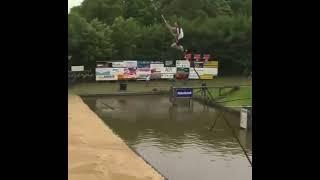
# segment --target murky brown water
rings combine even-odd
[[[105,122],[111,128],[146,160],[154,167],[170,180],[252,180],[252,169],[241,148],[223,118],[219,118],[212,132],[208,130],[220,112],[219,110],[212,108],[208,108],[194,101],[192,109],[188,107],[187,103],[181,103],[173,108],[167,96],[123,96],[121,97],[89,98],[84,98],[85,101]],[[242,144],[249,153],[251,158],[251,133],[243,130],[239,130],[239,117],[233,114],[225,114],[224,116],[235,130]]]

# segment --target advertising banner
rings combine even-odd
[[[129,80],[136,79],[136,72],[137,68],[124,68],[124,79]]]
[[[111,77],[109,68],[96,68],[96,81],[101,81],[106,80]]]
[[[206,74],[216,76],[218,75],[218,68],[204,68],[204,74]]]
[[[209,61],[210,57],[211,57],[210,54],[204,54],[203,58],[205,62]]]
[[[174,75],[176,74],[161,74],[161,79],[174,79]]]
[[[183,80],[188,79],[189,73],[190,68],[187,68],[177,67],[176,79]]]
[[[164,67],[162,68],[161,69],[161,79],[173,79],[175,74],[176,74],[177,70],[176,71],[176,67]]]
[[[163,74],[176,74],[177,69],[175,68],[177,67],[162,67],[161,69],[160,67],[160,72]]]
[[[208,61],[204,63],[204,67],[213,68],[218,68],[218,61]]]
[[[193,88],[176,88],[175,90],[175,94],[176,98],[191,98],[193,95]]]
[[[71,71],[76,72],[84,71],[84,66],[71,66]]]
[[[122,74],[123,74],[123,68],[96,68],[96,81],[105,81],[112,80],[116,80],[120,79],[117,77]]]
[[[201,54],[194,54],[194,60],[196,61],[200,61],[201,59]]]
[[[194,67],[197,68],[203,68],[204,67],[204,63],[202,62],[194,62]]]
[[[137,67],[140,68],[150,68],[150,61],[138,61],[137,63]]]
[[[146,79],[151,77],[151,72],[150,68],[137,68],[136,73],[136,79],[139,80],[148,80]]]
[[[167,67],[175,67],[176,66],[176,62],[173,60],[167,60],[163,63],[165,63],[164,66]]]
[[[151,62],[150,66],[151,72],[151,79],[161,79],[161,71],[164,66],[163,62]]]
[[[159,64],[157,64],[151,63],[150,65],[150,69],[153,70],[155,70],[155,72],[161,72],[161,70],[164,66],[164,64],[163,63]]]
[[[115,68],[125,68],[126,67],[124,62],[112,62],[112,67]]]
[[[190,68],[190,70],[189,77],[187,78],[192,79],[200,79],[201,76],[204,75],[204,68]],[[198,75],[199,73],[199,77]]]
[[[176,60],[176,67],[179,68],[189,68],[190,66],[190,62],[186,60]]]
[[[124,61],[124,64],[126,68],[137,68],[137,61],[132,61],[134,60],[130,61]]]

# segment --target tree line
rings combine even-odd
[[[164,14],[167,20],[172,23],[177,20],[181,25],[184,31],[184,47],[195,53],[210,54],[219,61],[219,71],[222,75],[233,74],[247,74],[251,72],[252,60],[252,0],[84,0],[80,6],[73,7],[68,15],[68,53],[72,56],[70,63],[74,65],[84,65],[88,68],[94,69],[96,61],[117,60],[163,60],[180,59],[183,57],[181,52],[171,48],[170,45],[173,41],[172,36],[166,28],[161,18],[161,14]]]

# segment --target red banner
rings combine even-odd
[[[204,54],[203,58],[205,62],[209,61],[210,57],[210,54]]]
[[[194,54],[194,57],[195,61],[200,61],[201,59],[201,54]]]
[[[185,59],[191,61],[192,59],[192,54],[188,53],[186,54],[185,55]]]

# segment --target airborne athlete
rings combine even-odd
[[[171,33],[174,37],[175,38],[175,42],[170,46],[174,48],[175,48],[183,52],[184,50],[183,46],[182,45],[182,40],[184,36],[183,29],[181,28],[179,23],[177,22],[176,21],[173,27],[171,26],[170,25],[166,20],[162,14],[162,17],[167,27]]]

